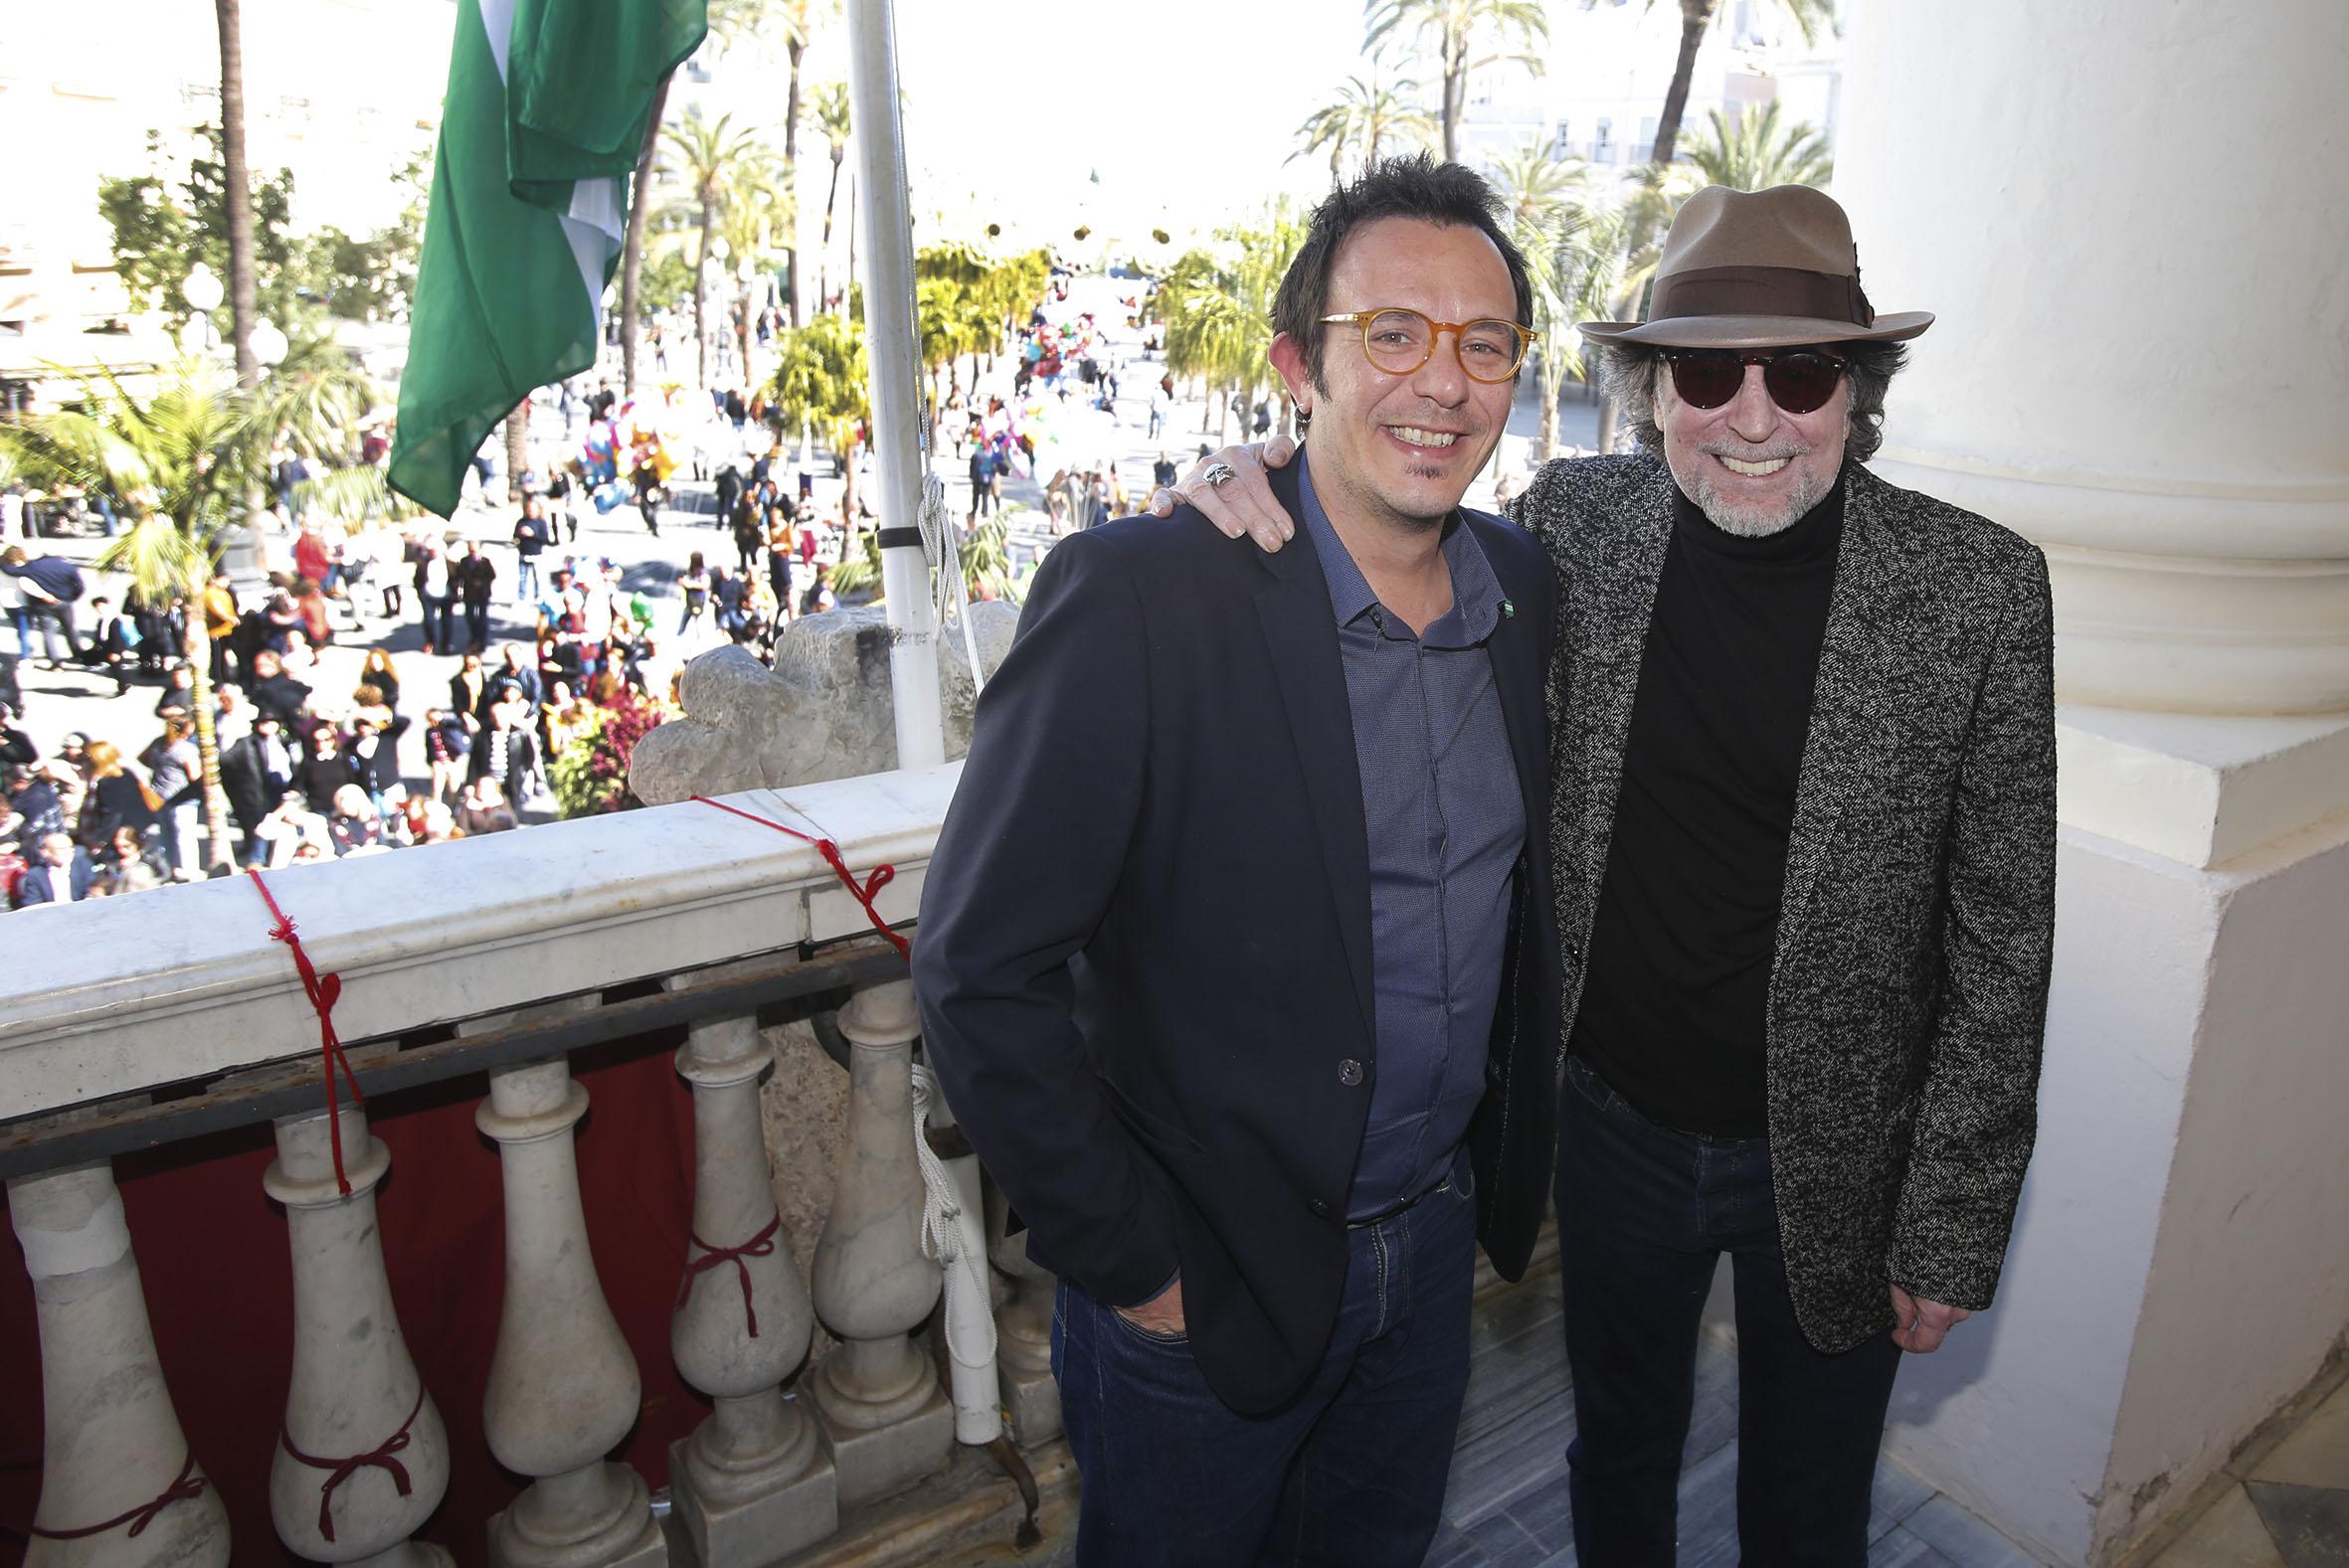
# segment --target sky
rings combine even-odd
[[[1328,185],[1326,157],[1291,158],[1299,124],[1361,68],[1361,0],[1188,0],[1176,7],[1118,0],[1024,0],[989,11],[959,0],[896,0],[908,161],[915,168],[917,205],[934,182],[942,202],[982,191],[1020,218],[1068,212],[1070,198],[1099,171],[1097,201],[1111,221],[1165,211],[1182,224],[1242,214],[1283,188],[1311,198]]]

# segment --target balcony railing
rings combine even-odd
[[[151,1322],[189,1305],[143,1283],[112,1160],[133,1150],[270,1120],[276,1153],[261,1183],[282,1209],[291,1259],[291,1369],[268,1484],[269,1517],[287,1548],[322,1561],[449,1561],[419,1537],[449,1488],[453,1451],[480,1447],[528,1486],[487,1523],[487,1561],[766,1564],[835,1539],[843,1520],[960,1464],[1002,1407],[1021,1450],[1050,1442],[1059,1426],[1048,1366],[1050,1282],[998,1245],[992,1297],[975,1305],[999,1346],[975,1392],[959,1344],[951,1390],[916,1334],[941,1300],[941,1266],[922,1252],[925,1185],[915,1150],[915,1014],[902,960],[816,847],[699,801],[284,872],[266,878],[316,979],[306,983],[258,887],[244,878],[62,908],[11,926],[13,962],[0,985],[0,1162],[39,1319],[45,1455],[28,1562],[274,1561],[274,1547],[229,1537],[230,1508],[185,1434]],[[322,1011],[370,1097],[487,1076],[472,1118],[502,1167],[503,1295],[476,1434],[427,1386],[393,1306],[440,1283],[391,1279],[377,1207],[390,1156],[347,1091],[330,1115],[320,1079]],[[622,1334],[589,1242],[580,1157],[614,1157],[578,1127],[591,1107],[572,1055],[619,1040],[646,1052],[683,1028],[674,1064],[693,1124],[690,1244],[669,1260],[668,1353],[709,1414],[670,1448],[666,1494],[609,1456],[639,1422],[641,1344]],[[805,1278],[782,1227],[760,1084],[775,1056],[760,1024],[818,1005],[848,1070],[837,1180]],[[736,808],[831,841],[856,880],[893,865],[872,907],[889,924],[910,920],[959,765],[726,798]],[[967,1496],[903,1537],[917,1561],[954,1527],[990,1515]],[[995,1464],[1025,1485],[1028,1467],[1000,1440]],[[934,1107],[931,1145],[958,1169]],[[268,1367],[282,1345],[231,1350]],[[976,1193],[976,1163],[964,1158],[957,1193]],[[1066,1491],[1066,1456],[1038,1467]],[[786,1101],[829,1086],[783,1085]]]

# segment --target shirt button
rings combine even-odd
[[[1361,1064],[1353,1058],[1341,1061],[1339,1072],[1340,1082],[1347,1087],[1355,1087],[1361,1083],[1363,1075]]]
[[[1328,1202],[1317,1197],[1309,1200],[1308,1207],[1311,1213],[1318,1218],[1328,1219],[1332,1212],[1331,1206]]]

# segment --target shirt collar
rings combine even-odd
[[[1483,549],[1456,513],[1447,521],[1441,547],[1452,581],[1454,606],[1430,624],[1419,640],[1424,647],[1462,648],[1479,644],[1492,634],[1500,617],[1503,595]],[[1379,604],[1317,497],[1305,449],[1298,451],[1300,509],[1325,577],[1337,623],[1345,627]]]

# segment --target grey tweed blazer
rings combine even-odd
[[[2054,922],[2055,767],[2050,591],[2042,552],[1998,525],[1846,464],[1846,520],[1798,786],[1765,1031],[1769,1134],[1786,1269],[1800,1325],[1817,1349],[1839,1352],[1893,1326],[1887,1281],[1953,1307],[1987,1307],[1994,1293],[2033,1140]],[[1612,829],[1628,725],[1673,513],[1674,484],[1661,458],[1637,455],[1550,462],[1512,510],[1546,546],[1560,578],[1557,659],[1550,681],[1555,890],[1565,965],[1560,1060],[1581,994],[1582,962]]]

